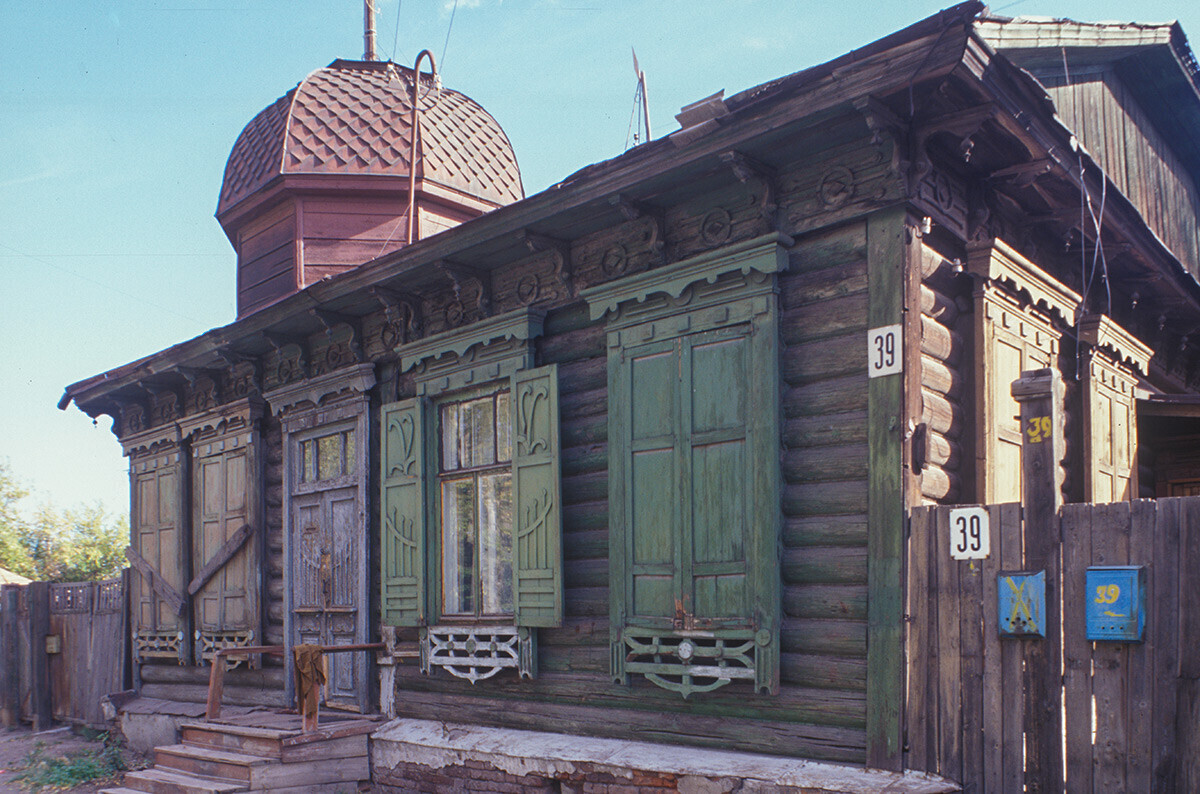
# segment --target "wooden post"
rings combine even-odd
[[[904,639],[903,620],[905,507],[903,450],[906,421],[904,378],[911,374],[898,372],[868,379],[868,560],[867,715],[867,766],[898,771],[903,766],[902,731],[904,712]],[[873,214],[867,221],[868,270],[868,328],[873,329],[904,323],[906,280],[913,248],[906,229],[907,211],[902,205]],[[892,352],[902,358],[915,339],[898,340]]]
[[[1062,380],[1056,371],[1048,368],[1024,372],[1012,385],[1012,394],[1019,404],[1022,432],[1022,505],[1024,517],[1025,568],[1032,571],[1046,570],[1046,638],[1028,641],[1026,653],[1025,724],[1027,750],[1026,769],[1026,791],[1031,792],[1056,792],[1062,789],[1062,662],[1060,606],[1061,528],[1059,518],[1064,473],[1061,465],[1065,454]]]
[[[15,585],[5,585],[0,591],[0,721],[7,728],[16,727],[20,721],[19,658],[18,650],[19,634],[17,610],[19,603],[19,588]]]
[[[50,586],[48,582],[33,582],[28,585],[27,596],[28,609],[31,685],[31,709],[34,732],[40,732],[51,728],[53,715],[52,698],[50,688],[49,658],[46,649],[46,638],[50,631],[49,594]]]

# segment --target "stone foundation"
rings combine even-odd
[[[472,726],[424,720],[397,719],[377,730],[371,738],[372,780],[378,792],[493,792],[500,794],[539,792],[558,794],[726,794],[730,792],[761,794],[844,792],[852,794],[886,791],[898,794],[932,794],[959,790],[953,783],[922,773],[897,773],[765,755],[538,732]]]

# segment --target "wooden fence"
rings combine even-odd
[[[35,731],[47,729],[54,720],[98,727],[104,726],[101,697],[125,689],[129,679],[126,586],[127,576],[100,582],[64,583],[35,582],[25,586],[7,585],[0,590],[0,721],[10,727],[21,721],[32,722]]]
[[[1020,504],[988,505],[990,552],[984,559],[952,559],[951,506],[912,510],[907,582],[908,632],[907,766],[960,781],[967,792],[1169,792],[1200,791],[1200,496],[1106,504],[1074,504],[1061,507],[1048,521],[1023,521]],[[1147,614],[1142,642],[1088,641],[1086,627],[1086,568],[1104,565],[1145,565]],[[999,629],[1000,572],[1046,571],[1046,637],[1001,637]]]

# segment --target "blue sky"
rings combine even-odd
[[[97,424],[77,409],[56,410],[64,386],[230,322],[234,317],[234,253],[213,215],[226,157],[243,125],[317,67],[363,54],[361,0],[171,0],[167,1],[70,0],[49,4],[9,0],[0,7],[0,409],[0,456],[40,499],[63,506],[98,501],[112,512],[127,510],[126,462],[104,416]],[[675,129],[678,108],[723,88],[729,94],[835,57],[938,11],[945,2],[773,2],[698,0],[458,0],[379,0],[380,55],[409,66],[423,47],[436,54],[445,84],[475,98],[497,118],[514,145],[528,195],[541,190],[588,164],[620,154],[626,143],[635,88],[631,46],[647,75],[652,127],[656,137]],[[1177,19],[1200,43],[1200,6],[1178,2],[1021,0],[994,4],[994,13],[1147,22]]]

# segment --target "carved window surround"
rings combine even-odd
[[[664,294],[671,299],[679,299],[687,289],[698,282],[713,284],[724,274],[739,271],[748,276],[752,271],[767,275],[785,271],[788,266],[787,248],[794,244],[793,239],[778,231],[740,242],[613,282],[584,290],[580,294],[588,302],[591,319],[596,320],[610,313],[609,329],[641,321],[638,311],[626,309],[623,313],[620,305],[631,302],[645,305],[653,295]],[[659,306],[646,307],[659,314]]]
[[[1007,287],[1018,292],[1026,293],[1034,306],[1057,314],[1060,320],[1068,325],[1073,325],[1076,308],[1081,304],[1081,296],[1035,265],[1002,240],[995,239],[968,245],[967,272],[983,280],[990,287]]]
[[[517,669],[522,678],[534,678],[536,666],[536,631],[526,627],[473,625],[441,625],[422,628],[420,640],[420,660],[422,673],[429,674],[435,668],[440,668],[454,676],[474,682],[490,678],[505,668]]]
[[[276,416],[317,409],[330,404],[346,400],[363,399],[376,384],[374,364],[366,363],[348,367],[311,378],[302,379],[265,393],[264,396]]]
[[[414,370],[418,396],[431,396],[504,378],[533,365],[532,340],[542,335],[545,312],[525,308],[486,319],[467,327],[443,332],[396,348],[401,360],[399,374]]]
[[[1104,348],[1116,362],[1124,362],[1144,375],[1149,373],[1149,364],[1154,351],[1105,315],[1094,314],[1085,316],[1079,320],[1079,340],[1095,348]]]

